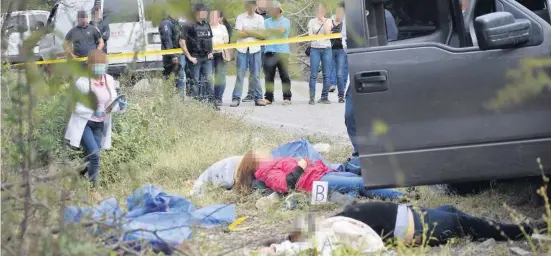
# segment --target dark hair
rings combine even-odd
[[[199,3],[195,4],[195,5],[193,9],[194,12],[204,11],[208,11],[208,9],[206,5],[202,3]]]
[[[345,2],[343,1],[341,1],[338,6],[344,9],[345,7]]]
[[[218,9],[214,9],[213,11],[217,11],[219,14],[220,18],[223,18],[222,21],[223,24],[226,28],[228,32],[228,35],[231,41],[231,39],[233,30],[231,24],[224,18],[224,14],[222,10]]]

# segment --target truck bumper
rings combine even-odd
[[[163,65],[162,61],[157,61],[153,62],[141,62],[131,63],[109,64],[107,73],[115,77],[119,77],[125,75],[141,74],[146,73],[158,72],[163,70]]]

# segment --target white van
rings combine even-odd
[[[46,24],[49,15],[49,11],[33,10],[26,11],[22,11],[12,12],[8,20],[4,20],[7,14],[3,14],[1,20],[8,23],[6,25],[7,46],[4,53],[9,63],[19,63],[23,61],[21,58],[19,50],[24,40],[26,40],[32,33],[34,31]],[[38,46],[34,48],[35,57],[39,60],[39,51]]]
[[[152,25],[152,22],[145,20],[146,10],[144,7],[162,1],[156,0],[60,0],[54,6],[51,11],[52,15],[47,24],[56,32],[46,35],[39,44],[41,56],[45,59],[53,59],[64,57],[63,43],[65,35],[77,24],[77,12],[81,10],[88,11],[90,19],[92,18],[91,11],[95,1],[100,1],[102,6],[103,14],[104,19],[108,21],[111,33],[107,45],[108,54],[123,53],[133,53],[137,51],[161,50],[161,43],[158,31],[158,27]],[[162,70],[162,56],[149,56],[145,57],[139,57],[134,61],[134,57],[124,58],[113,58],[109,60],[109,66],[108,73],[114,76],[119,76],[125,73],[131,74],[158,71]]]

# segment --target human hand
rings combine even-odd
[[[208,59],[213,59],[213,54],[211,53],[208,54]]]
[[[126,109],[127,105],[128,107],[128,102],[124,99],[123,98],[119,98],[118,102],[119,104],[119,108],[121,111]]]
[[[179,62],[179,58],[177,57],[173,57],[172,60],[173,65],[174,64],[178,64]]]
[[[304,159],[300,159],[298,162],[298,167],[299,165],[302,169],[306,169],[308,165],[308,162]]]
[[[191,57],[189,59],[193,64],[197,64],[197,58]]]

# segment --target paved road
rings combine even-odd
[[[292,105],[287,106],[281,105],[282,98],[281,87],[281,82],[276,79],[275,90],[275,101],[272,105],[264,107],[255,107],[253,103],[241,103],[240,107],[234,108],[229,107],[235,83],[235,76],[227,76],[227,86],[224,95],[224,104],[222,111],[244,117],[244,119],[251,123],[290,130],[294,130],[301,133],[316,133],[347,138],[346,129],[344,123],[344,104],[337,102],[338,98],[336,92],[329,94],[329,98],[333,103],[329,105],[320,104],[312,105],[308,105],[309,96],[308,83],[303,81],[292,81]],[[317,83],[316,89],[317,95],[315,100],[319,99],[321,92],[322,85]],[[248,81],[245,81],[243,97],[246,95],[246,90],[248,87]],[[263,89],[265,81],[261,81]]]

